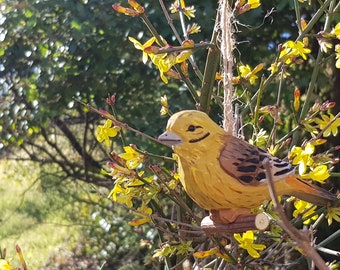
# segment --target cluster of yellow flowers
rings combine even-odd
[[[136,49],[143,51],[143,63],[146,63],[149,57],[152,62],[160,71],[160,76],[164,83],[168,83],[168,78],[164,75],[174,78],[179,79],[180,77],[179,75],[172,67],[177,64],[181,64],[181,69],[183,74],[187,75],[187,64],[185,61],[189,58],[192,53],[192,49],[195,43],[191,40],[187,40],[182,43],[181,49],[185,48],[188,50],[183,50],[180,52],[163,53],[159,53],[161,49],[165,50],[170,48],[170,47],[163,38],[164,47],[151,46],[156,42],[156,38],[154,37],[151,38],[142,45],[139,41],[132,37],[129,37],[129,39],[134,45]]]
[[[155,173],[145,178],[143,169],[144,155],[133,146],[127,146],[123,148],[125,153],[117,155],[111,154],[113,161],[108,164],[110,169],[108,173],[115,181],[110,196],[113,200],[134,209],[136,198],[138,198],[139,207],[135,211],[138,219],[133,220],[128,224],[135,226],[152,221],[152,209],[148,205],[152,198],[155,198],[162,189],[155,179],[159,176]],[[294,146],[289,153],[288,157],[293,165],[297,165],[300,178],[316,181],[323,185],[328,177],[332,168],[332,158],[328,153],[322,154],[315,154],[315,148],[327,141],[320,137],[337,136],[340,125],[340,118],[331,114],[329,110],[335,104],[331,102],[327,102],[321,105],[316,102],[306,117],[296,124],[310,133],[311,139],[298,146]],[[192,55],[197,46],[192,39],[185,40],[177,47],[169,45],[166,40],[155,32],[151,30],[153,36],[144,43],[142,43],[133,37],[129,37],[135,48],[142,51],[142,60],[145,65],[149,59],[158,68],[160,76],[164,83],[168,83],[168,78],[181,79],[188,77],[188,66],[187,61]],[[286,67],[302,64],[312,52],[308,45],[308,39],[307,35],[302,35],[296,40],[289,40],[280,45],[276,59],[267,69],[272,77],[280,71],[283,79],[289,76]],[[183,254],[192,253],[197,258],[205,258],[212,255],[222,258],[229,262],[233,259],[219,246],[227,244],[221,242],[220,245],[205,251],[194,252],[191,246],[192,241],[184,241],[176,245],[167,243],[155,251],[154,257],[164,257],[174,254]],[[242,234],[234,234],[234,241],[238,242],[238,247],[247,251],[252,258],[260,258],[260,251],[266,250],[266,245],[259,243],[259,238],[254,231],[248,231]],[[232,80],[233,85],[241,85],[246,84],[252,86],[256,84],[265,65],[261,63],[254,68],[247,64],[238,64],[237,69],[237,75]],[[302,219],[304,224],[309,224],[316,220],[319,216],[315,211],[317,207],[307,202],[293,198],[294,204],[293,217]],[[340,40],[340,22],[331,31],[318,33],[317,41],[319,42],[320,48],[325,54],[332,48],[331,38]],[[145,9],[133,0],[129,0],[130,9],[116,4],[112,6],[116,11],[129,16],[141,16],[151,29],[145,17]],[[108,122],[97,128],[97,139],[101,142],[105,141],[106,145],[110,145],[110,137],[116,136],[119,131],[119,127],[112,126],[112,122]],[[175,0],[170,8],[170,12],[183,14],[190,20],[195,17],[196,9],[192,6],[187,6],[184,0]],[[238,0],[234,2],[233,11],[235,15],[240,15],[252,9],[258,8],[261,4],[259,0]],[[267,114],[276,120],[276,125],[284,123],[278,115],[279,110],[278,106],[269,105],[259,108],[259,113]],[[292,102],[293,114],[296,116],[300,109],[301,95],[299,88],[295,88]],[[269,137],[263,129],[260,129],[254,137],[253,143],[259,146],[264,146]],[[340,208],[329,208],[325,216],[330,224],[335,220],[340,222]],[[161,107],[160,111],[161,115],[171,114],[167,98],[166,94],[160,98]],[[199,32],[201,27],[195,23],[187,28],[185,36]],[[340,44],[336,44],[335,51],[336,68],[340,68]],[[178,183],[178,177],[173,175],[171,181],[166,182],[168,189],[174,189]],[[305,20],[301,19],[299,30],[304,31],[309,26]],[[219,80],[224,79],[218,72],[214,79]],[[272,154],[276,153],[278,147],[269,150]],[[270,232],[275,235],[274,229]],[[298,0],[303,3],[306,0]]]

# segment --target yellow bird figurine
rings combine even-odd
[[[172,115],[168,121],[166,132],[159,136],[160,141],[172,147],[174,152],[178,155],[178,161],[180,180],[187,193],[201,208],[212,211],[224,211],[223,223],[233,222],[238,216],[249,214],[251,209],[259,206],[266,200],[270,199],[270,195],[263,162],[267,158],[269,159],[276,190],[278,195],[289,195],[294,196],[317,205],[324,205],[336,199],[335,195],[323,189],[299,179],[295,173],[294,167],[282,160],[273,156],[261,149],[233,136],[229,135],[203,112],[192,110],[185,110]]]

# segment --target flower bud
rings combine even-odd
[[[334,107],[335,106],[335,102],[329,102],[328,100],[326,101],[320,106],[320,110],[323,111],[325,111]]]
[[[189,48],[193,48],[195,43],[194,42],[193,40],[185,40],[182,42],[182,46],[185,47]]]
[[[118,4],[113,4],[112,7],[114,10],[120,13],[122,13],[128,16],[130,16],[134,17],[139,16],[139,13],[136,11],[132,9],[123,7]]]
[[[292,138],[289,138],[285,140],[282,145],[285,146],[289,146],[292,140]]]
[[[263,115],[261,115],[258,119],[258,123],[260,123],[264,120],[265,116]]]
[[[294,96],[293,107],[295,112],[297,112],[299,110],[300,106],[300,90],[297,88],[295,88],[294,92]]]
[[[136,11],[140,14],[144,13],[145,11],[144,9],[137,1],[133,0],[128,0],[128,4]]]
[[[114,93],[113,95],[108,95],[108,97],[106,99],[106,103],[111,106],[114,106],[116,101],[116,97]]]
[[[150,46],[145,48],[144,47],[143,52],[144,52],[148,54],[157,54],[159,52],[160,48],[156,46]]]

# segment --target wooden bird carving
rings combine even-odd
[[[192,199],[202,208],[211,211],[218,210],[229,211],[230,216],[226,222],[233,222],[237,216],[250,213],[250,209],[260,206],[266,200],[270,199],[269,189],[263,162],[265,158],[269,158],[277,195],[290,195],[317,205],[324,205],[336,199],[335,195],[323,189],[302,180],[296,175],[294,167],[282,160],[273,156],[261,149],[233,136],[229,135],[203,112],[191,110],[185,110],[174,114],[168,121],[166,132],[159,136],[160,141],[172,147],[174,152],[178,155],[178,160],[180,180],[185,190]]]

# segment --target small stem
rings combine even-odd
[[[296,22],[299,32],[300,35],[302,31],[301,24],[301,16],[299,6],[298,0],[294,0],[294,6],[296,17]]]
[[[170,16],[164,4],[163,0],[159,0],[163,13],[165,16],[169,25],[173,32],[176,38],[181,45],[183,42],[173,23],[173,21]],[[193,55],[191,55],[189,59],[189,61],[195,73],[200,80],[201,82],[203,77],[203,76],[198,67],[194,59]]]
[[[316,245],[316,249],[324,253],[325,253],[335,256],[340,257],[340,252],[338,251],[332,250],[330,249],[317,246]]]
[[[211,99],[211,98],[213,91],[213,85],[214,87],[216,73],[219,65],[220,53],[220,51],[216,45],[214,47],[210,47],[208,51],[205,68],[201,87],[200,106],[200,110],[206,112],[209,110],[209,106]],[[214,30],[211,43],[216,43],[217,39],[217,34]]]
[[[185,22],[183,10],[182,3],[183,2],[179,1],[179,7],[180,5],[179,13],[181,28],[182,28],[183,36],[186,39],[188,39],[188,35],[187,35]]]
[[[196,90],[189,78],[186,77],[181,70],[180,65],[178,64],[176,64],[173,66],[187,86],[189,91],[191,94],[196,104],[197,103],[199,102],[199,97],[197,93],[196,94]],[[140,17],[154,37],[155,37],[157,41],[161,46],[165,46],[166,45],[163,41],[163,40],[157,31],[148,18],[145,13],[144,13],[140,15]]]
[[[318,246],[325,246],[329,243],[335,240],[339,237],[340,237],[340,230],[338,230],[331,235],[319,243],[318,242]]]
[[[169,25],[176,38],[181,45],[182,41],[182,40],[173,23],[173,21],[170,16],[164,4],[163,0],[159,0],[160,5]]]
[[[123,147],[124,146],[128,145],[126,143],[125,136],[123,130],[120,130],[119,133],[122,143]],[[110,106],[112,111],[115,118],[118,119],[118,116],[116,111],[113,105]]]
[[[311,31],[315,24],[319,21],[320,17],[324,14],[325,11],[328,6],[333,0],[326,0],[317,11],[312,18],[308,23],[304,30],[300,33],[296,40],[297,41],[301,41],[306,34],[307,33]]]
[[[256,132],[257,132],[258,126],[258,120],[260,104],[261,99],[264,88],[264,82],[265,80],[264,76],[262,76],[258,92],[256,104],[254,111],[253,124],[256,128]]]
[[[281,75],[279,83],[278,91],[277,95],[276,108],[274,119],[274,124],[269,137],[267,145],[268,147],[271,143],[273,144],[275,143],[276,133],[278,122],[278,117],[279,109],[281,98],[282,86],[284,77],[285,67],[283,64],[281,71]]]
[[[247,103],[245,107],[243,109],[241,113],[241,115],[247,114],[249,110],[251,103],[252,105],[257,98],[259,93],[260,88],[259,90],[257,90],[255,94],[252,96],[251,101]],[[275,77],[274,74],[270,74],[269,76],[264,82],[262,87],[263,89],[262,91],[267,88],[267,87],[272,81]]]
[[[126,124],[119,121],[114,117],[110,114],[108,112],[99,110],[88,104],[87,104],[76,98],[74,98],[72,99],[81,104],[92,111],[106,118],[111,120],[114,124],[120,127],[128,130],[133,132],[138,135],[140,135],[157,143],[164,144],[161,142],[157,139],[142,132],[131,127]]]
[[[174,161],[174,159],[169,157],[163,156],[162,156],[148,152],[138,149],[135,150],[142,154],[150,157],[159,159],[169,161]]]

